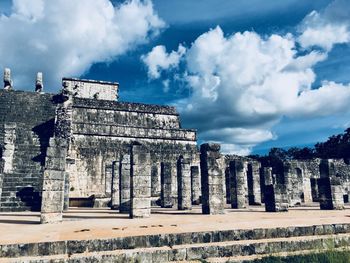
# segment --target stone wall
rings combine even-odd
[[[105,167],[109,166],[118,159],[118,156],[123,154],[130,143],[136,140],[143,144],[150,150],[152,171],[152,196],[160,199],[161,181],[160,175],[161,161],[172,162],[175,168],[178,157],[188,153],[191,164],[195,164],[196,144],[196,134],[194,130],[186,130],[180,129],[179,116],[173,107],[97,100],[74,98],[72,113],[72,144],[68,154],[74,161],[76,168],[72,170],[76,171],[71,176],[71,187],[75,190],[70,192],[70,197],[88,197],[92,195],[108,196],[108,182],[106,182],[106,171]],[[172,173],[173,179],[173,198],[177,199],[177,178],[176,171]]]
[[[45,161],[46,149],[48,145],[49,139],[53,134],[53,129],[56,104],[55,96],[48,94],[10,90],[0,90],[0,138],[1,158],[4,159],[5,170],[3,174],[2,192],[0,196],[0,211],[7,211],[40,210],[41,201],[42,181],[43,169]]]
[[[76,97],[85,98],[104,100],[109,100],[116,101],[118,98],[118,91],[119,85],[118,83],[102,81],[89,80],[85,80],[72,78],[63,78],[63,85],[64,89],[66,89]]]

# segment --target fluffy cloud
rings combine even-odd
[[[144,62],[148,69],[148,76],[153,79],[156,79],[160,77],[162,71],[178,67],[180,60],[186,52],[186,48],[180,44],[177,51],[173,51],[167,54],[165,46],[162,45],[156,46],[147,54],[142,56],[141,59]]]
[[[350,41],[350,16],[349,18],[350,10],[350,6],[348,0],[335,0],[324,10],[320,12],[313,11],[304,19],[300,26],[300,30],[302,33],[299,38],[299,41],[303,48],[308,48],[314,46],[318,46],[326,50],[332,49],[333,45],[342,43],[346,43]]]
[[[316,13],[312,13],[303,21],[304,31],[298,37],[291,34],[262,36],[254,32],[237,33],[225,36],[220,26],[199,36],[186,51],[184,57],[186,70],[182,75],[188,85],[191,95],[184,99],[174,102],[178,107],[187,126],[198,128],[201,141],[214,141],[222,143],[224,152],[233,152],[241,154],[248,154],[254,146],[262,142],[276,138],[276,135],[271,132],[273,126],[277,124],[283,116],[291,118],[314,118],[332,115],[349,111],[350,91],[350,85],[346,85],[325,81],[317,89],[313,87],[316,77],[313,67],[318,63],[327,59],[328,51],[336,44],[350,41],[346,35],[342,38],[338,38],[346,28],[341,26],[344,20],[338,20],[339,24],[323,24],[325,32],[332,26],[340,31],[331,32],[336,35],[326,35],[323,39],[317,36],[311,39],[311,18]],[[309,50],[300,50],[298,43]],[[324,49],[312,49],[315,45]],[[317,13],[318,20],[322,16]],[[152,77],[160,77],[159,74]]]
[[[88,70],[93,63],[112,60],[138,45],[146,42],[154,35],[158,34],[160,29],[164,27],[164,22],[158,17],[153,8],[151,1],[131,0],[115,6],[108,0],[86,0],[82,1],[58,0],[53,4],[43,0],[13,0],[12,13],[8,16],[4,15],[0,16],[0,32],[2,32],[2,39],[0,43],[0,66],[12,68],[16,87],[29,88],[37,71],[43,71],[45,81],[49,90],[56,90],[59,86],[61,76],[79,76]]]

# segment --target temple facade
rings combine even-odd
[[[304,205],[319,202],[320,209],[344,209],[344,203],[349,202],[350,180],[350,167],[347,160],[316,159],[312,160],[292,160],[282,163],[280,169],[265,167],[257,160],[239,156],[220,154],[220,144],[207,143],[197,146],[196,130],[182,129],[179,115],[174,107],[124,102],[119,102],[119,83],[68,78],[63,78],[61,91],[57,94],[44,93],[42,74],[38,73],[33,92],[20,91],[14,90],[10,69],[4,69],[4,89],[0,91],[0,211],[41,211],[41,223],[47,223],[61,221],[63,211],[71,207],[109,207],[129,214],[131,218],[149,217],[152,205],[189,211],[193,205],[201,205],[203,214],[221,214],[225,212],[225,208],[244,209],[252,205],[257,206],[265,204],[266,212],[277,212],[288,211],[289,206]]]

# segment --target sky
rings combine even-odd
[[[0,0],[0,68],[11,67],[15,90],[33,90],[36,72],[43,71],[45,92],[57,92],[61,89],[61,77],[75,77],[120,82],[120,101],[126,101],[177,106],[183,128],[197,129],[199,143],[211,141],[221,143],[223,152],[241,154],[264,154],[272,147],[296,147],[312,146],[317,142],[326,140],[330,135],[339,133],[350,126],[350,5],[349,0],[283,0],[234,0],[178,0],[174,1],[150,0],[111,1],[107,0]]]

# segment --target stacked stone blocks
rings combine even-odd
[[[130,218],[140,218],[149,217],[151,213],[151,168],[150,153],[148,149],[144,146],[139,144],[135,144],[132,146],[131,163],[132,163],[131,176],[130,188],[131,194]]]
[[[202,214],[220,214],[224,213],[224,207],[223,184],[224,176],[221,169],[220,164],[220,160],[221,156],[220,151],[220,145],[212,143],[210,144],[202,144],[200,148],[200,159],[201,181],[202,203]]]
[[[169,162],[162,162],[161,165],[161,207],[166,208],[170,208],[173,206],[172,191],[172,164]]]
[[[42,201],[41,212],[41,223],[53,223],[62,221],[62,213],[64,205],[64,200],[65,180],[68,180],[66,170],[66,159],[67,149],[66,140],[59,138],[51,138],[49,146],[47,150],[43,183]]]
[[[191,192],[191,173],[190,162],[189,158],[181,156],[180,156],[177,163],[177,168],[178,190],[178,210],[188,210],[192,209]]]
[[[231,203],[231,207],[236,209],[240,209],[245,208],[247,207],[249,203],[248,197],[248,193],[247,170],[247,162],[239,159],[235,160],[230,162],[230,175]]]

